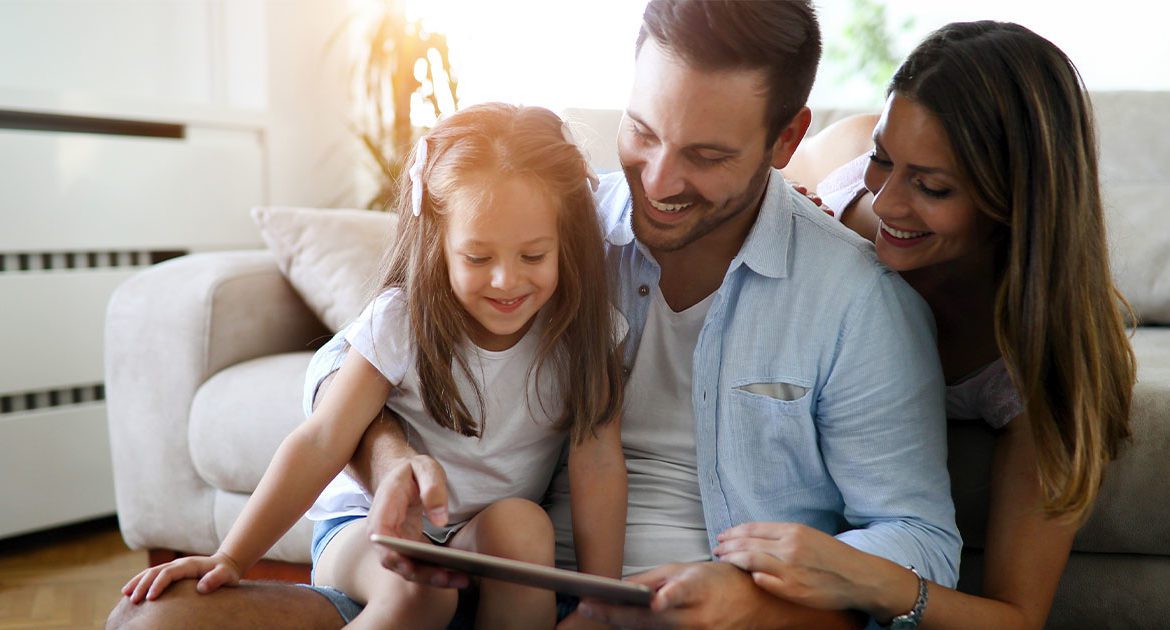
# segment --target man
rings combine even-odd
[[[752,520],[795,522],[835,535],[851,545],[904,564],[945,585],[955,583],[959,544],[946,471],[942,381],[926,306],[898,276],[878,265],[871,250],[793,191],[774,169],[785,166],[811,122],[807,99],[820,53],[819,29],[808,2],[720,2],[653,0],[647,7],[637,45],[635,83],[619,134],[620,173],[605,177],[597,194],[619,306],[630,324],[625,361],[628,375],[622,442],[630,475],[625,574],[658,590],[650,610],[586,603],[568,623],[591,619],[627,626],[820,627],[858,623],[844,612],[808,610],[770,596],[740,569],[710,559],[719,532]],[[431,459],[410,452],[394,423],[377,423],[364,440],[352,471],[375,492],[369,526],[385,532],[446,503],[442,471]],[[234,589],[221,603],[193,603],[190,588],[151,603],[146,617],[199,615],[207,625],[228,618],[239,607],[273,625],[296,622],[330,628],[340,623],[324,599],[304,588],[271,586]],[[558,562],[572,564],[566,483],[557,479],[548,506],[558,532]],[[382,563],[432,584],[465,585],[466,577],[416,566],[385,550]],[[353,603],[337,592],[325,594],[342,610],[352,613]],[[123,601],[110,620],[131,612]],[[309,374],[314,387],[324,373]]]

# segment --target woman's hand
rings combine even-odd
[[[865,587],[857,581],[866,577],[871,557],[818,530],[800,524],[755,522],[741,525],[726,530],[717,537],[719,543],[714,550],[715,557],[749,572],[756,584],[777,597],[813,608],[837,610],[844,609],[866,609]]]
[[[197,592],[204,594],[210,593],[223,586],[235,586],[241,578],[242,571],[236,562],[224,553],[220,552],[212,556],[192,556],[179,559],[147,569],[141,572],[124,585],[121,592],[136,604],[146,600],[156,600],[169,585],[179,580],[200,578],[196,588]]]
[[[813,610],[776,597],[754,585],[750,576],[728,563],[702,562],[698,563],[664,565],[626,579],[632,582],[646,585],[656,591],[649,607],[629,606],[584,599],[577,610],[588,619],[625,628],[685,628],[736,629],[748,627],[791,628],[859,628],[864,624],[855,614],[838,611]]]

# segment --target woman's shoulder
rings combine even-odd
[[[879,117],[877,114],[858,114],[844,118],[829,125],[800,144],[788,164],[782,170],[786,178],[801,184],[819,193],[819,186],[826,176],[863,153],[869,152],[873,145],[872,134]]]

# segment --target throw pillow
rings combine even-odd
[[[278,266],[309,307],[330,330],[337,331],[356,318],[372,296],[377,273],[384,254],[392,244],[396,217],[390,214],[363,210],[297,208],[287,207],[258,207],[252,209],[252,216],[259,228],[264,241],[277,260]]]

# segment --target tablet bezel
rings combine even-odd
[[[372,542],[384,545],[409,558],[423,563],[482,577],[512,582],[578,596],[606,601],[618,604],[648,607],[654,592],[646,586],[620,580],[524,562],[473,552],[454,549],[437,545],[381,535],[374,534],[369,537]]]

